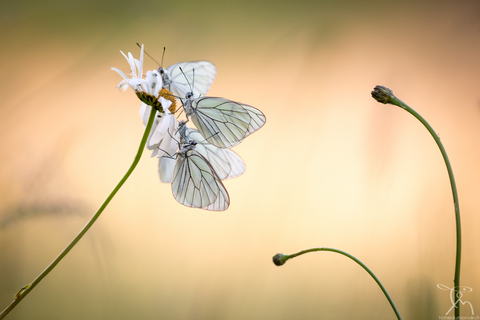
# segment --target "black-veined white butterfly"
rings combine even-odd
[[[162,77],[163,81],[163,87],[171,92],[177,97],[182,98],[192,91],[191,87],[192,83],[194,87],[193,92],[196,97],[203,96],[208,92],[216,75],[216,68],[210,61],[194,61],[192,62],[184,62],[175,64],[164,70],[161,66],[158,70]]]
[[[221,148],[230,148],[240,143],[247,136],[261,128],[266,123],[266,117],[261,111],[251,106],[226,99],[218,97],[201,97],[194,99],[194,93],[189,92],[182,101],[183,107],[188,120],[191,118],[196,127],[203,137],[210,143]]]
[[[183,144],[189,141],[194,141],[197,143],[195,148],[210,164],[221,180],[233,178],[242,174],[245,170],[245,164],[239,155],[229,149],[223,148],[219,148],[207,142],[199,132],[199,131],[188,127],[184,121],[179,122],[179,128],[180,142]],[[162,182],[166,183],[171,182],[175,163],[175,159],[165,156],[159,158],[159,176]]]
[[[191,140],[180,146],[180,150],[176,154],[176,160],[175,165],[171,179],[172,192],[175,199],[180,203],[189,207],[198,208],[215,211],[225,211],[229,206],[229,195],[223,184],[215,171],[209,162],[196,149],[197,142]]]

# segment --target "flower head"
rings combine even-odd
[[[122,52],[130,66],[131,71],[129,75],[116,68],[111,68],[124,78],[117,87],[126,90],[129,86],[141,101],[140,114],[145,125],[147,124],[149,115],[152,107],[157,110],[155,119],[146,146],[148,149],[153,150],[152,156],[170,156],[174,154],[178,147],[179,140],[178,127],[178,122],[173,114],[177,108],[177,100],[171,92],[163,88],[163,82],[162,77],[158,70],[147,71],[143,78],[143,68],[144,46],[141,45],[140,60],[135,59],[130,52],[126,55]]]
[[[135,59],[130,52],[126,55],[121,51],[122,55],[126,58],[130,66],[131,72],[127,75],[119,69],[111,67],[111,69],[122,75],[123,79],[117,86],[117,88],[126,90],[129,86],[133,90],[139,99],[144,103],[155,108],[160,112],[164,112],[161,102],[158,100],[161,94],[164,98],[173,102],[173,95],[169,91],[165,89],[166,92],[161,92],[163,85],[162,77],[158,70],[147,71],[144,79],[143,76],[143,67],[144,47],[142,44],[140,55],[140,60]],[[176,103],[171,107],[176,109]]]

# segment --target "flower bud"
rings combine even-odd
[[[393,98],[395,98],[392,91],[389,89],[383,86],[376,86],[372,92],[371,93],[373,98],[379,102],[385,104],[390,103]]]
[[[278,253],[273,257],[273,261],[276,266],[280,266],[284,264],[288,259],[288,256],[284,255],[280,253]]]

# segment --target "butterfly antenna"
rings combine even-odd
[[[219,132],[217,132],[208,137],[204,138],[204,140],[200,142],[204,142],[206,141],[209,142],[207,140],[210,138],[215,136],[219,134]]]
[[[160,65],[157,60],[155,60],[144,48],[144,53],[149,57],[156,63],[160,66]],[[138,42],[136,43],[141,49],[141,46]],[[162,58],[162,64],[163,62],[163,56]]]
[[[179,127],[177,128],[176,133],[179,133],[180,129],[183,127],[184,123],[182,124],[183,123],[179,123]]]
[[[181,111],[176,118],[177,119],[179,119],[180,116],[183,112],[183,107]],[[187,119],[187,121],[188,121],[188,120]]]
[[[162,58],[160,67],[163,68],[164,54],[165,56],[166,47],[164,47],[162,55]]]
[[[192,72],[193,72],[192,87],[192,91],[193,93],[193,88],[195,88],[195,69],[193,69]]]
[[[180,145],[180,143],[175,137],[171,135],[170,130],[167,130],[168,133],[170,137],[174,140]],[[178,133],[178,130],[177,131]]]
[[[181,67],[179,67],[180,70],[184,76],[190,88],[192,93],[193,93],[193,88],[189,81],[188,80],[188,79]]]

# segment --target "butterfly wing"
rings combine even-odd
[[[242,104],[243,108],[247,111],[251,119],[247,134],[246,136],[247,136],[256,131],[260,129],[266,122],[266,118],[264,114],[259,110],[253,107],[248,105]]]
[[[223,211],[227,209],[229,205],[229,196],[224,186],[212,167],[205,158],[194,149],[184,149],[179,151],[172,179],[172,191],[173,195],[178,202],[186,206],[191,207],[205,209],[215,211]]]
[[[193,91],[195,97],[204,96],[210,88],[216,75],[216,68],[210,61],[196,61],[192,62],[185,62],[174,64],[166,69],[170,81],[168,90],[178,97],[183,98],[189,92]]]
[[[229,149],[223,148],[219,148],[207,142],[203,137],[198,130],[187,128],[185,131],[186,140],[193,140],[197,142],[195,150],[199,152],[203,156],[204,156],[211,165],[221,180],[233,178],[242,174],[245,170],[245,164],[239,155]]]
[[[184,105],[184,109],[188,117],[190,117],[198,130],[205,139],[210,143],[221,148],[230,148],[240,143],[248,133],[251,119],[250,115],[242,105],[236,102],[224,98],[212,97],[202,97],[194,100],[187,100]]]
[[[163,156],[159,158],[159,163],[158,172],[161,182],[166,183],[170,183],[172,182],[173,174],[176,162],[174,158],[166,156]]]

